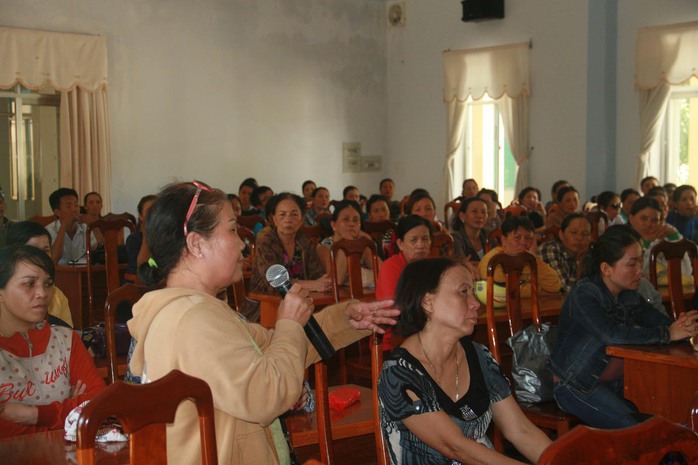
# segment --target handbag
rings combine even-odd
[[[528,403],[541,403],[553,400],[553,376],[547,367],[547,362],[550,357],[551,351],[558,328],[547,323],[538,325],[532,325],[522,329],[505,341],[512,349],[512,376],[516,398],[520,401]]]
[[[95,357],[102,357],[106,356],[106,344],[105,323],[103,322],[98,325],[86,328],[81,332],[81,338],[87,349],[91,350]],[[114,323],[116,351],[117,355],[127,355],[131,340],[131,336],[125,323]]]

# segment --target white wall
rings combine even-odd
[[[336,198],[345,184],[356,183],[364,193],[373,193],[383,175],[395,178],[399,197],[418,186],[440,193],[446,134],[441,51],[532,40],[531,71],[530,140],[535,149],[531,161],[531,183],[546,193],[554,180],[565,177],[576,185],[584,198],[596,193],[599,172],[612,171],[616,190],[633,184],[639,140],[637,96],[633,89],[635,38],[639,27],[698,19],[697,0],[506,0],[505,19],[479,23],[461,23],[461,2],[454,0],[407,0],[407,26],[387,29],[385,0],[148,0],[0,0],[0,25],[106,35],[109,49],[111,118],[115,211],[134,210],[137,199],[174,179],[199,178],[232,192],[244,177],[253,176],[277,190],[297,190],[307,177],[330,188]],[[364,154],[384,155],[383,173],[341,174],[341,143],[361,141]],[[616,69],[597,75],[595,65],[612,63],[615,50]],[[597,114],[609,119],[600,125]],[[604,5],[615,10],[604,15]]]
[[[108,44],[114,211],[134,210],[138,199],[175,179],[189,180],[197,178],[234,193],[243,177],[253,176],[275,189],[300,191],[300,184],[309,177],[331,189],[333,197],[340,197],[343,186],[352,183],[372,193],[382,173],[354,175],[341,173],[342,141],[362,142],[363,154],[385,155],[387,115],[384,3],[373,0],[215,0],[165,0],[155,1],[121,0],[0,0],[0,25],[57,31],[106,35]]]

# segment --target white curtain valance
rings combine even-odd
[[[108,70],[106,41],[104,37],[87,35],[41,31],[25,29],[0,27],[0,88],[10,88],[19,82],[25,87],[35,90],[48,86],[64,92],[71,91],[78,87],[85,91],[106,90]]]
[[[455,100],[464,101],[471,97],[476,101],[486,94],[495,99],[499,99],[505,94],[511,98],[516,98],[522,95],[529,95],[529,42],[467,50],[449,51],[443,52],[445,75],[444,102]]]
[[[663,83],[674,85],[682,84],[693,76],[698,77],[698,22],[692,22],[663,26],[643,28],[639,30],[636,46],[636,66],[635,89],[652,89]]]

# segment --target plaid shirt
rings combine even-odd
[[[559,239],[554,239],[543,244],[540,248],[540,253],[542,260],[551,266],[559,274],[562,285],[562,289],[567,293],[569,293],[577,280],[577,261],[575,256],[568,251],[564,247]]]

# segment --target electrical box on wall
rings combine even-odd
[[[382,167],[382,162],[380,156],[361,156],[361,171],[366,172],[380,172]]]
[[[342,143],[343,163],[343,172],[361,172],[361,144],[357,142],[353,143]]]

